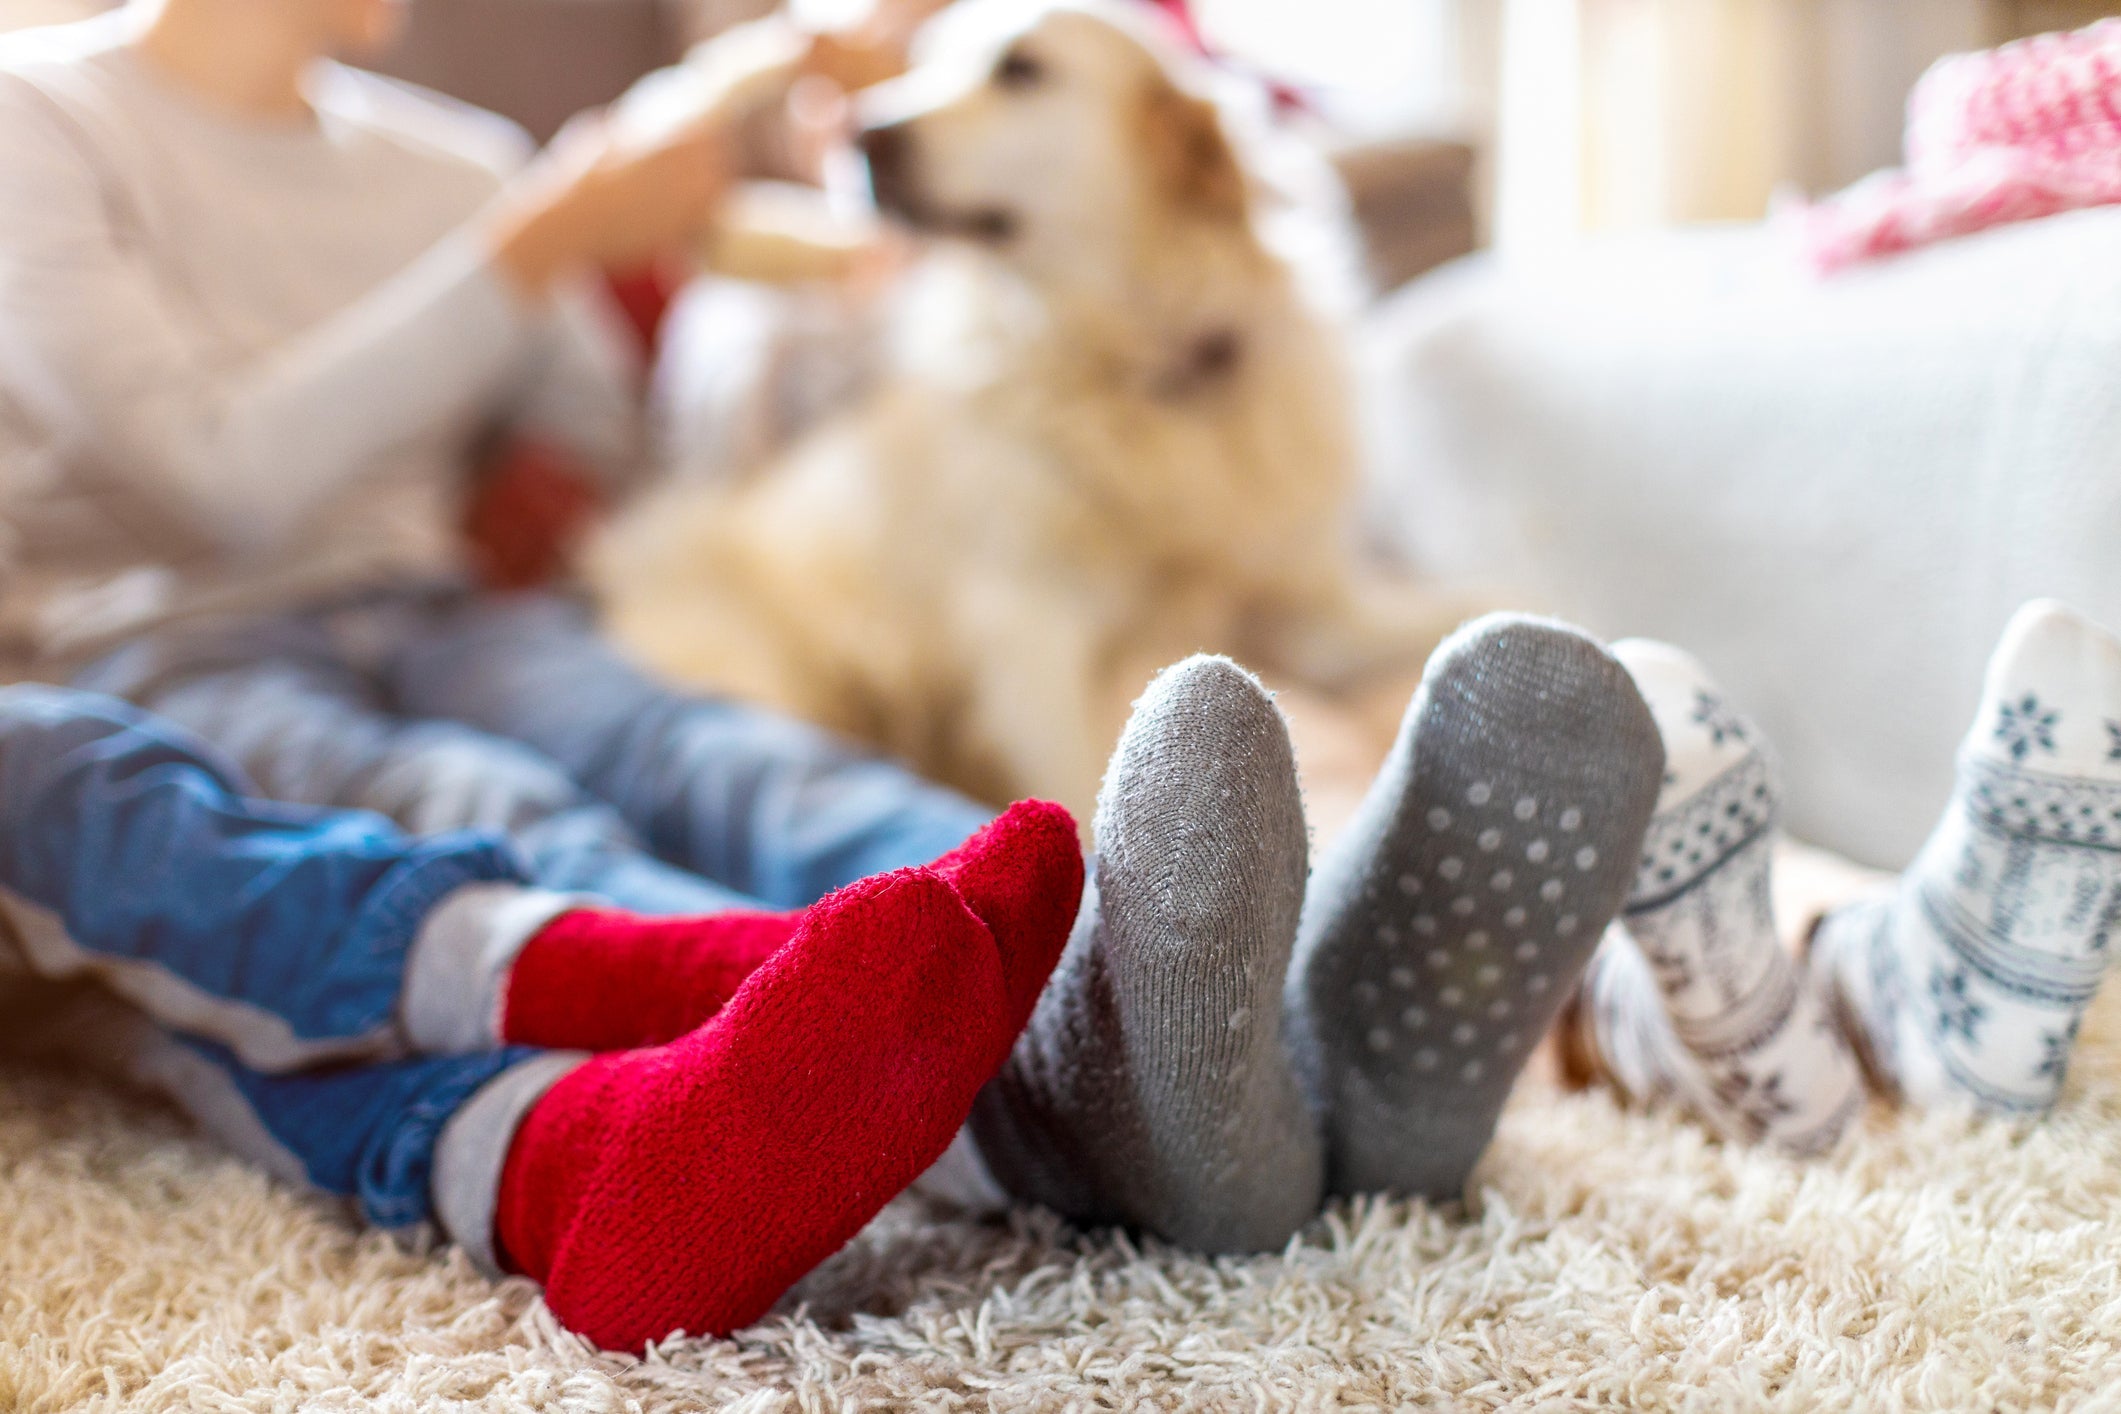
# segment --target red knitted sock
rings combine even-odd
[[[495,1231],[508,1260],[544,1285],[547,1304],[564,1324],[608,1349],[637,1350],[676,1331],[719,1335],[758,1319],[795,1280],[837,1249],[946,1149],[1012,1042],[1000,960],[991,935],[941,879],[922,869],[868,879],[817,904],[788,943],[756,970],[714,1020],[669,1046],[594,1057],[564,1077],[532,1108],[515,1135],[501,1181]]]
[[[559,915],[525,945],[511,967],[504,994],[500,1034],[506,1042],[599,1052],[660,1044],[685,1035],[716,1014],[751,972],[791,938],[804,914],[739,912],[695,918],[650,917],[591,907]],[[933,867],[990,929],[1002,954],[1011,1023],[1020,1029],[1064,946],[1082,895],[1083,866],[1073,818],[1058,804],[1021,801]]]
[[[529,940],[510,967],[503,998],[500,1037],[509,1043],[603,1052],[660,1044],[685,1036],[718,1013],[752,973],[795,935],[805,913],[734,912],[703,917],[652,917],[606,908],[583,908],[560,914]]]

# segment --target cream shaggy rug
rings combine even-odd
[[[1878,1113],[1828,1161],[1805,1164],[1712,1142],[1680,1122],[1623,1113],[1601,1095],[1564,1095],[1528,1082],[1507,1116],[1470,1217],[1385,1201],[1335,1207],[1278,1257],[1213,1262],[1104,1233],[1077,1234],[1035,1214],[986,1225],[900,1202],[765,1323],[729,1341],[676,1342],[645,1363],[594,1354],[556,1328],[527,1283],[488,1284],[454,1251],[414,1255],[219,1155],[167,1111],[52,1074],[0,1069],[0,1411],[96,1411],[878,1409],[1774,1408],[2121,1409],[2121,988],[2094,1013],[2063,1108],[2033,1127]]]

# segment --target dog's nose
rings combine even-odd
[[[911,136],[904,123],[888,123],[864,128],[858,137],[858,145],[869,167],[873,192],[879,205],[888,208],[899,204],[896,199],[904,192],[910,162]]]

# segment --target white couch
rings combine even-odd
[[[1949,790],[1954,747],[1968,724],[1987,651],[2014,606],[2032,595],[2058,596],[2121,628],[2121,209],[2011,227],[1824,280],[1805,273],[1775,234],[1760,228],[1698,230],[1615,242],[1535,265],[1471,261],[1424,280],[1385,307],[1369,331],[1367,371],[1377,436],[1374,512],[1383,535],[1441,574],[1498,584],[1608,635],[1649,634],[1690,647],[1767,729],[1785,762],[1792,832],[1871,864],[1896,867],[1916,850]]]

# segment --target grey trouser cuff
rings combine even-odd
[[[412,1051],[435,1055],[469,1054],[499,1046],[505,984],[512,964],[526,943],[557,916],[595,902],[587,897],[501,883],[480,883],[455,889],[428,915],[408,953],[399,1010],[402,1029]]]
[[[554,1084],[590,1057],[580,1052],[548,1052],[516,1064],[482,1085],[445,1124],[436,1143],[430,1189],[433,1212],[442,1229],[488,1275],[501,1275],[495,1229],[500,1185],[509,1150],[521,1121]]]

